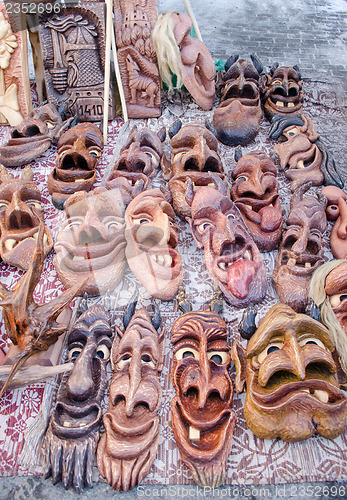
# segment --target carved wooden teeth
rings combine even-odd
[[[248,250],[244,253],[243,258],[247,260],[252,260],[252,256],[250,250]]]
[[[310,262],[306,262],[305,264],[305,268],[311,268],[311,263]]]
[[[327,392],[322,390],[316,390],[313,392],[313,396],[317,398],[319,400],[324,403],[327,403],[329,400],[329,396]]]
[[[291,266],[295,266],[296,264],[296,260],[294,258],[290,258],[288,261],[287,265]]]
[[[296,165],[296,168],[300,169],[304,169],[305,167],[304,162],[303,160],[299,160]]]
[[[86,259],[82,256],[76,256],[76,254],[73,258],[74,261],[83,261]]]
[[[247,250],[240,259],[237,259],[236,261],[224,262],[220,262],[218,263],[218,267],[223,270],[228,270],[228,269],[230,266],[232,264],[238,260],[242,260],[243,259],[248,260],[252,260],[252,255],[250,251],[251,250]]]
[[[199,441],[200,439],[200,430],[192,426],[189,426],[189,440],[192,441]]]
[[[283,107],[294,108],[295,106],[295,104],[291,102],[287,103],[285,103],[282,101],[277,101],[276,104],[277,107]]]
[[[170,254],[150,254],[150,257],[158,264],[168,268],[172,266],[172,262],[173,260]]]
[[[14,239],[10,239],[10,238],[6,240],[4,245],[6,250],[9,251],[10,251],[17,245],[18,241]]]

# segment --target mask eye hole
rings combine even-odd
[[[319,339],[315,337],[307,337],[299,341],[299,345],[302,347],[308,345],[315,345],[320,347],[326,350],[326,347],[323,342]]]
[[[146,354],[143,354],[141,357],[141,364],[146,365],[144,366],[149,366],[153,368],[155,367],[154,363],[150,355]]]
[[[82,351],[82,348],[78,347],[74,347],[69,351],[67,360],[73,359],[76,359]]]
[[[136,225],[140,225],[145,224],[151,222],[151,220],[145,217],[144,217],[137,219],[133,219],[133,223]]]
[[[119,369],[123,369],[129,362],[130,364],[131,359],[131,355],[129,354],[124,354],[120,360],[118,362],[118,367]]]
[[[101,155],[101,151],[97,149],[93,148],[94,149],[89,150],[89,154],[94,157],[97,158],[99,158]]]
[[[207,354],[209,360],[213,361],[216,365],[221,365],[225,364],[229,362],[229,356],[227,352],[225,351],[212,351]]]
[[[235,220],[236,218],[237,217],[233,214],[228,214],[227,218],[230,220]]]
[[[105,345],[99,345],[96,351],[96,356],[97,356],[105,361],[107,361],[108,360],[110,356],[110,352],[109,348]]]
[[[331,296],[330,297],[330,302],[332,307],[334,308],[339,306],[343,301],[347,299],[347,294],[336,294]]]
[[[241,175],[235,180],[243,182],[248,180],[248,179],[245,175]]]
[[[193,358],[199,360],[199,352],[195,349],[189,346],[187,346],[178,350],[175,354],[176,359],[179,361],[186,358]]]
[[[47,128],[50,130],[54,128],[55,126],[52,122],[46,121]]]
[[[283,343],[279,342],[271,342],[258,356],[258,362],[261,363],[265,360],[267,356],[274,352],[279,350],[283,347]]]
[[[209,227],[212,227],[212,224],[208,222],[203,222],[205,223],[199,224],[197,230],[198,228],[198,230],[201,234],[205,232]]]
[[[38,201],[30,201],[26,202],[28,206],[30,206],[32,208],[38,209],[42,209],[42,206],[40,202]]]

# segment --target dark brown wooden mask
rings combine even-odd
[[[164,334],[159,335],[156,329],[158,325],[154,327],[146,310],[142,308],[135,313],[126,329],[124,334],[116,327],[117,334],[112,349],[111,361],[113,372],[110,388],[109,408],[103,418],[105,432],[101,437],[97,452],[98,466],[100,473],[114,489],[126,491],[135,487],[146,477],[156,456],[159,440],[159,418],[157,414],[161,404],[162,390],[160,385],[159,376],[162,366]]]
[[[82,191],[76,193],[67,200],[65,208],[67,219],[58,233],[55,245],[56,255],[54,259],[54,264],[59,277],[67,288],[71,287],[74,283],[84,281],[85,285],[81,293],[86,292],[90,295],[99,295],[115,288],[123,276],[126,264],[125,257],[124,222],[121,204],[115,198],[112,191],[108,191],[101,186],[89,193]]]
[[[271,159],[261,151],[254,151],[239,159],[232,172],[233,184],[231,190],[231,197],[237,207],[240,211],[244,221],[256,244],[261,251],[270,251],[277,248],[281,236],[282,224],[282,211],[278,191],[277,171],[275,166]]]
[[[1,165],[0,174],[0,257],[6,263],[25,270],[29,268],[35,249],[40,225],[43,221],[43,207],[41,204],[41,194],[38,188],[32,180],[34,175],[30,167],[26,167],[23,171],[20,178],[15,178],[7,172],[6,168]],[[53,246],[53,240],[49,229],[45,226],[43,243],[45,256],[49,253]]]
[[[125,222],[126,226],[125,237],[127,242],[126,253],[128,264],[135,276],[152,296],[164,300],[170,300],[176,296],[178,288],[182,281],[183,275],[182,259],[177,249],[178,239],[178,231],[175,222],[175,215],[171,205],[167,202],[163,193],[158,189],[152,189],[141,193],[128,205],[125,215]]]
[[[46,104],[32,110],[19,126],[12,129],[11,138],[8,143],[0,147],[0,162],[7,167],[17,167],[28,163],[38,157],[49,148],[53,140],[58,138],[64,127],[67,127],[72,118],[64,122],[59,112],[53,104]]]
[[[303,101],[303,92],[301,76],[300,72],[297,66],[291,67],[281,66],[275,65],[269,72],[262,77],[261,81],[262,101],[264,105],[264,114],[270,122],[275,115],[286,116],[286,117],[296,115],[301,113]]]
[[[107,384],[106,367],[110,354],[112,333],[109,316],[105,309],[99,305],[94,305],[81,315],[74,324],[68,338],[68,360],[74,363],[74,368],[63,376],[58,390],[56,402],[45,438],[46,455],[45,478],[51,476],[55,485],[60,479],[67,490],[72,484],[74,489],[80,493],[84,486],[92,487],[92,473],[102,416],[101,404]]]
[[[212,182],[210,177],[209,172],[214,172],[222,179],[224,179],[224,171],[221,159],[218,153],[218,140],[214,135],[206,126],[196,123],[192,123],[182,126],[182,122],[179,120],[174,123],[169,132],[171,139],[171,159],[169,162],[164,154],[161,164],[164,179],[169,181],[168,185],[172,195],[174,210],[183,219],[190,215],[190,208],[185,199],[185,195],[187,186],[187,178],[190,177],[197,189],[201,186],[206,186]]]
[[[280,438],[290,442],[303,440],[315,434],[331,439],[336,438],[344,429],[346,422],[346,398],[340,389],[337,377],[337,369],[332,354],[335,348],[328,330],[321,323],[303,314],[298,314],[288,306],[283,304],[276,304],[269,311],[248,343],[246,351],[235,341],[232,350],[232,357],[236,367],[235,387],[238,393],[242,392],[246,383],[247,389],[244,414],[248,426],[256,436],[266,439]]]
[[[308,287],[313,273],[326,259],[324,255],[323,235],[327,225],[325,211],[326,200],[311,196],[303,197],[303,193],[309,187],[305,186],[294,192],[291,202],[291,210],[288,216],[280,245],[273,275],[273,279],[280,301],[291,306],[296,312],[304,312],[308,299]]]
[[[218,139],[225,144],[232,146],[241,145],[245,145],[252,141],[258,133],[262,115],[259,85],[259,78],[263,68],[260,62],[255,56],[251,56],[252,62],[242,59],[238,59],[238,56],[231,56],[227,61],[225,65],[225,71],[218,74],[217,85],[221,95],[220,103],[213,115],[213,125],[217,133]]]
[[[133,198],[142,191],[150,188],[151,181],[156,174],[163,152],[162,142],[166,139],[166,128],[162,128],[157,134],[153,132],[148,128],[144,127],[139,130],[133,130],[123,148],[121,149],[120,156],[116,161],[112,171],[106,182],[107,189],[119,189],[124,204],[128,205]]]
[[[80,123],[65,132],[58,140],[58,154],[55,167],[48,177],[47,182],[47,187],[49,192],[52,196],[52,201],[55,207],[63,210],[65,202],[69,196],[77,191],[90,191],[95,181],[96,175],[96,167],[101,156],[103,147],[103,137],[98,127],[91,123]]]
[[[237,208],[227,195],[227,187],[220,181],[219,186],[223,193],[212,187],[201,187],[198,191],[194,192],[192,183],[187,188],[187,199],[191,206],[192,217],[187,219],[190,225],[193,236],[198,248],[203,248],[206,266],[209,273],[215,285],[219,287],[228,303],[237,307],[243,307],[249,303],[261,301],[265,295],[267,286],[265,266],[258,248],[248,231]]]
[[[232,381],[229,374],[230,362],[230,356],[227,341],[227,330],[225,322],[217,313],[208,311],[187,312],[175,321],[171,336],[171,341],[174,347],[173,352],[173,365],[171,373],[172,382],[177,394],[171,402],[173,432],[183,461],[189,468],[195,482],[201,486],[217,487],[225,482],[226,472],[226,464],[231,448],[233,431],[236,419],[236,415],[231,408],[233,393]]]

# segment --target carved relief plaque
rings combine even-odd
[[[104,97],[105,29],[105,5],[101,2],[84,2],[74,7],[62,8],[58,14],[41,14],[40,19],[40,26],[39,31],[44,63],[47,95],[50,102],[58,103],[65,101],[71,114],[76,115],[83,121],[98,121],[103,117]],[[109,119],[113,119],[115,115],[115,103],[113,92],[110,92],[109,111]]]
[[[160,82],[156,59],[156,55],[151,38],[151,33],[156,21],[156,12],[157,4],[156,0],[115,0],[115,29],[119,63],[129,118],[138,118],[157,117],[161,115],[160,105],[161,101],[160,94]]]
[[[12,6],[0,1],[0,125],[7,124],[14,126],[19,125],[31,109],[31,100],[27,53],[27,42],[25,24],[25,18],[20,14],[16,14],[12,13]]]

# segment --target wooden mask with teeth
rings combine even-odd
[[[300,114],[302,109],[303,99],[303,92],[301,76],[298,66],[290,67],[283,66],[279,68],[277,63],[270,70],[270,72],[265,74],[260,81],[262,96],[262,100],[264,107],[264,114],[270,122],[274,117],[279,115],[287,117]]]
[[[216,84],[221,96],[219,104],[213,115],[213,125],[216,131],[218,139],[225,144],[230,146],[245,145],[252,141],[258,133],[262,114],[259,85],[259,77],[263,70],[262,65],[256,56],[251,55],[252,62],[244,59],[239,59],[238,55],[229,57],[225,64],[225,72],[219,72]]]
[[[230,364],[230,356],[227,341],[227,327],[220,315],[213,311],[193,311],[184,314],[176,320],[172,328],[171,339],[173,346],[173,365],[171,373],[172,382],[177,394],[171,402],[172,423],[175,439],[183,461],[191,471],[194,481],[201,486],[217,487],[225,482],[226,472],[226,464],[232,445],[232,437],[236,419],[235,411],[231,409],[233,393],[233,387],[229,372]]]
[[[96,176],[96,167],[101,156],[103,145],[103,139],[102,134],[97,126],[91,123],[80,123],[65,132],[58,140],[58,154],[55,167],[48,177],[47,182],[48,191],[52,196],[52,201],[55,207],[62,210],[65,202],[67,198],[77,191],[90,191],[94,183]]]
[[[142,191],[148,189],[152,180],[156,174],[163,152],[162,144],[166,136],[166,131],[164,127],[156,134],[148,128],[144,127],[139,130],[133,130],[126,143],[122,148],[119,157],[116,161],[111,173],[106,182],[107,189],[119,189],[124,204],[128,205],[133,198]]]
[[[15,178],[9,174],[4,166],[0,166],[0,257],[6,263],[24,270],[28,269],[32,259],[35,250],[40,224],[43,220],[43,207],[41,204],[41,192],[32,180],[34,175],[30,167],[26,167],[23,171],[20,178]],[[45,256],[49,253],[53,246],[53,240],[49,230],[45,225],[43,243]]]
[[[256,436],[265,439],[279,438],[291,442],[303,440],[315,434],[331,439],[336,438],[344,429],[346,422],[346,398],[340,388],[337,376],[337,369],[332,354],[335,348],[328,330],[319,322],[303,314],[298,314],[288,306],[283,304],[276,304],[268,312],[257,329],[254,323],[254,333],[249,340],[245,351],[236,340],[232,349],[232,358],[236,366],[235,386],[238,393],[242,392],[246,383],[247,389],[244,412],[247,425]]]
[[[172,195],[173,207],[178,216],[184,219],[191,214],[190,207],[187,203],[185,197],[188,176],[194,182],[195,190],[212,182],[208,172],[214,172],[222,179],[224,179],[224,171],[221,159],[218,153],[218,141],[214,134],[204,125],[196,123],[192,123],[182,126],[182,122],[178,120],[172,126],[169,131],[169,135],[171,140],[171,160],[168,160],[164,154],[161,164],[164,179],[169,181],[168,185]]]
[[[175,223],[175,215],[173,209],[159,189],[152,189],[143,192],[134,198],[128,206],[125,213],[125,222],[126,226],[125,237],[127,242],[126,255],[129,267],[137,278],[150,294],[153,297],[163,300],[170,300],[175,297],[183,277],[182,261],[177,249],[178,239],[178,232]]]
[[[48,150],[54,140],[57,139],[64,129],[67,128],[73,118],[63,121],[64,111],[60,107],[59,111],[53,104],[46,104],[33,109],[20,125],[12,129],[10,140],[4,145],[0,147],[0,163],[8,167],[18,167],[29,163],[38,157],[47,150]]]
[[[99,187],[90,192],[80,191],[74,194],[66,201],[65,208],[67,219],[59,231],[55,245],[56,255],[54,259],[54,264],[59,277],[64,284],[68,288],[77,282],[86,281],[81,293],[87,292],[91,296],[99,295],[115,288],[122,278],[126,267],[125,254],[124,221],[121,203],[115,198],[114,193],[103,187]]]
[[[159,334],[157,330],[160,326],[161,320],[158,307],[152,322],[146,310],[142,308],[134,313],[130,321],[129,315],[125,313],[128,318],[124,323],[125,333],[116,328],[116,336],[112,347],[111,362],[113,373],[110,388],[109,407],[103,418],[105,432],[102,436],[98,445],[97,460],[99,472],[115,490],[127,491],[138,485],[147,475],[151,468],[157,452],[159,441],[159,418],[157,413],[161,406],[162,394],[159,377],[163,361],[164,331]],[[130,308],[135,309],[131,303]]]
[[[215,183],[216,188],[208,186],[202,187],[195,192],[192,183],[188,183],[186,198],[191,207],[191,218],[187,217],[193,236],[198,248],[203,248],[206,266],[209,273],[216,286],[218,286],[229,304],[238,307],[243,307],[252,302],[259,302],[264,298],[267,286],[265,266],[258,248],[248,231],[238,209],[227,195],[227,189],[224,183],[216,176],[212,174],[210,179]]]
[[[261,151],[254,151],[238,159],[237,163],[232,172],[233,184],[231,190],[231,197],[235,204],[242,214],[243,219],[255,242],[261,251],[270,251],[277,248],[281,236],[282,224],[282,211],[279,198],[278,189],[277,173],[275,165],[269,157]]]
[[[58,391],[55,405],[45,438],[45,453],[46,457],[45,478],[52,476],[54,485],[61,480],[66,490],[72,485],[79,494],[85,486],[92,487],[92,473],[102,416],[101,402],[107,385],[106,366],[110,356],[112,331],[110,324],[110,317],[106,310],[100,305],[94,305],[85,311],[76,321],[68,337],[68,360],[74,363],[72,370],[63,375]]]
[[[273,274],[273,280],[280,301],[288,305],[298,312],[303,312],[307,304],[308,298],[308,287],[313,273],[319,266],[325,262],[323,240],[323,236],[327,225],[325,212],[326,200],[324,196],[311,196],[303,197],[303,193],[311,186],[308,184],[296,190],[291,199],[291,210],[286,221],[286,228],[283,233]]]

